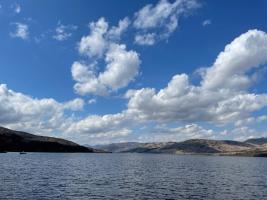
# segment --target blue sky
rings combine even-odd
[[[0,125],[33,133],[67,138],[80,143],[92,144],[131,141],[177,141],[193,138],[232,139],[242,140],[252,137],[267,136],[267,95],[266,91],[267,81],[266,76],[267,50],[267,1],[261,0],[256,2],[238,0],[234,1],[184,0],[169,1],[165,0],[157,1],[109,1],[63,0],[53,1],[29,0],[27,1],[0,1],[0,23],[2,28],[0,32],[0,108]]]

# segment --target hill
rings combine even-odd
[[[39,136],[24,132],[11,130],[6,128],[0,127],[0,152],[55,152],[84,152],[88,153],[99,152],[93,148],[89,148],[82,146],[70,141],[58,138],[51,137]]]
[[[106,145],[101,145],[97,147],[101,148],[101,149],[117,153],[158,153],[179,154],[198,154],[221,155],[228,155],[251,156],[267,156],[267,143],[262,145],[246,142],[242,142],[227,140],[215,140],[195,139],[179,142],[154,143],[118,143]]]

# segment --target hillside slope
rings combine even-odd
[[[89,148],[82,146],[70,141],[62,139],[50,137],[40,136],[35,135],[24,132],[16,131],[1,127],[0,128],[0,151],[5,152],[3,151],[12,152],[23,152],[21,151],[30,152],[89,152],[87,153],[98,152],[92,148]]]
[[[224,155],[257,156],[267,156],[267,146],[265,143],[262,145],[258,145],[253,143],[233,141],[227,140],[213,140],[197,139],[194,139],[181,142],[154,143],[120,143],[105,145],[97,146],[104,150],[108,150],[112,152],[119,153],[117,152],[124,153],[158,153],[179,154],[209,154]]]

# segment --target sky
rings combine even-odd
[[[0,0],[0,126],[32,133],[63,138],[90,145],[132,141],[143,142],[157,142],[180,141],[196,138],[236,140],[242,141],[250,138],[267,137],[267,19],[267,1],[263,0],[254,1],[248,0],[223,1],[205,0],[127,0],[100,0],[96,1],[78,0],[46,0],[8,1]]]

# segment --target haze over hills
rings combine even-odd
[[[96,147],[104,150],[116,153],[157,153],[180,154],[200,154],[223,155],[229,155],[252,156],[267,156],[267,142],[266,138],[260,138],[258,139],[248,140],[244,142],[233,141],[227,140],[215,140],[195,139],[179,142],[154,143],[137,143],[133,142],[127,143],[117,143],[105,145],[97,145]]]
[[[51,137],[39,136],[31,134],[24,132],[11,130],[6,128],[0,127],[0,151],[5,152],[60,152],[81,152],[90,153],[97,152],[99,151],[92,148],[81,146],[73,142],[67,140]]]

